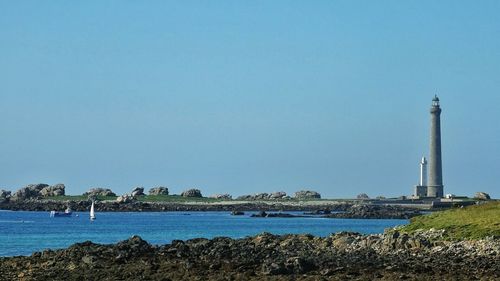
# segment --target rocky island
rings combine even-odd
[[[323,215],[328,218],[389,218],[407,219],[421,213],[422,207],[426,208],[424,204],[409,206],[393,206],[386,204],[380,204],[380,201],[354,200],[335,200],[321,199],[321,195],[317,192],[309,190],[303,190],[297,191],[292,198],[282,191],[240,196],[234,200],[230,194],[216,194],[209,197],[203,197],[201,191],[195,187],[185,190],[179,195],[171,195],[167,187],[162,186],[150,188],[147,196],[144,187],[135,187],[130,192],[119,196],[109,188],[97,187],[91,188],[80,196],[65,195],[65,184],[50,185],[46,184],[32,184],[19,189],[13,193],[1,189],[0,196],[0,209],[18,211],[43,211],[62,210],[69,208],[74,211],[89,211],[91,200],[95,200],[95,207],[97,212],[108,211],[124,212],[129,211],[149,212],[154,211],[217,211],[238,212],[245,211],[278,212],[256,217],[296,217],[298,216],[282,213],[288,211],[303,211],[310,215]]]

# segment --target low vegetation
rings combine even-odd
[[[434,229],[444,229],[446,238],[450,240],[479,239],[492,236],[500,239],[500,202],[496,201],[483,204],[437,212],[431,214],[412,218],[409,225],[403,227],[401,231],[411,233],[421,229],[425,230]]]
[[[56,196],[44,198],[46,199],[62,201],[86,201],[88,200],[88,196],[86,195],[66,195],[62,196]],[[108,200],[116,200],[117,198],[117,196],[96,196],[96,199],[101,201]]]
[[[176,202],[180,203],[187,202],[205,202],[209,203],[212,202],[216,202],[227,201],[227,199],[219,199],[204,197],[185,197],[178,195],[147,195],[143,196],[138,196],[135,198],[139,201],[146,202]]]

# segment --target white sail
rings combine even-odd
[[[92,203],[90,211],[90,219],[93,220],[95,219],[94,205],[94,201],[92,201]]]

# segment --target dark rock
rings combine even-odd
[[[251,217],[267,217],[267,213],[264,211],[260,211],[256,214],[252,214]]]
[[[66,249],[52,251],[48,250],[25,257],[16,257],[0,258],[0,271],[4,280],[18,280],[19,276],[31,280],[87,280],[89,275],[99,279],[128,280],[325,280],[371,280],[375,279],[392,280],[406,279],[411,280],[498,280],[500,269],[500,240],[496,239],[469,241],[444,241],[438,246],[430,245],[418,248],[411,247],[412,241],[428,241],[440,231],[425,231],[409,234],[394,231],[375,235],[365,235],[349,232],[338,233],[327,237],[315,237],[311,235],[275,235],[268,233],[263,233],[256,236],[237,239],[222,237],[211,239],[193,239],[185,241],[175,240],[170,244],[154,247],[137,236],[113,245],[101,245],[90,242],[77,243]]]
[[[352,218],[375,219],[410,219],[410,218],[421,214],[420,210],[396,206],[375,205],[367,204],[361,204],[359,205],[354,205],[347,208],[345,212],[339,213],[334,213],[324,216],[331,218]]]
[[[252,214],[251,217],[264,218],[264,217],[271,218],[279,217],[280,218],[291,218],[302,217],[304,216],[290,214],[288,213],[280,213],[282,212],[274,213],[267,213],[264,211],[260,211],[256,214]]]
[[[327,215],[331,214],[331,210],[329,209],[320,209],[310,212],[306,212],[303,214],[310,215]]]
[[[276,275],[285,274],[287,273],[287,269],[285,265],[282,263],[268,262],[270,263],[264,263],[262,266],[262,274],[267,275]]]
[[[240,216],[246,214],[242,211],[233,211],[232,210],[231,215],[237,216]]]
[[[144,192],[144,187],[136,187],[131,191],[130,195],[134,197],[137,196],[141,196],[145,195]]]
[[[0,203],[8,202],[10,199],[11,195],[11,191],[9,191],[1,189],[0,192]]]
[[[196,197],[201,198],[202,196],[201,191],[198,189],[189,189],[181,193],[181,196],[186,197]]]

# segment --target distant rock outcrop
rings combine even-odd
[[[213,195],[212,195],[208,198],[221,199],[228,199],[226,200],[232,199],[232,196],[229,194],[215,194]]]
[[[357,195],[357,199],[361,199],[363,200],[370,199],[370,198],[366,193],[362,193]]]
[[[321,197],[320,193],[319,193],[315,191],[306,190],[303,190],[295,192],[295,198],[298,199],[320,199]]]
[[[237,200],[245,201],[256,200],[260,200],[277,199],[281,199],[286,197],[287,196],[285,192],[281,191],[277,191],[279,192],[267,193],[258,193],[251,195],[244,195],[237,197]]]
[[[259,211],[258,213],[254,214],[253,214],[249,217],[264,218],[276,218],[274,217],[281,218],[287,218],[304,217],[301,215],[295,215],[287,213],[277,212],[279,213],[267,213],[264,211]]]
[[[4,189],[0,190],[0,203],[7,202],[10,200],[11,195],[11,191],[3,190]]]
[[[169,191],[167,187],[159,186],[160,187],[155,187],[150,189],[148,193],[150,194],[148,195],[169,195]]]
[[[37,198],[41,197],[40,192],[43,188],[50,186],[46,184],[31,184],[20,189],[13,194],[11,198],[12,201],[21,201],[33,198]]]
[[[190,189],[181,193],[181,196],[186,197],[202,197],[201,191],[198,189]]]
[[[484,200],[490,200],[491,198],[489,194],[484,192],[476,192],[474,197],[475,199]]]
[[[91,188],[91,189],[84,193],[83,195],[86,196],[116,196],[116,195],[111,189],[105,188]]]
[[[145,195],[144,192],[144,187],[136,187],[131,191],[131,195],[134,197],[137,196],[141,196]]]
[[[43,197],[63,196],[65,195],[65,185],[63,184],[55,184],[57,185],[49,186],[45,187],[40,190],[39,194]]]

